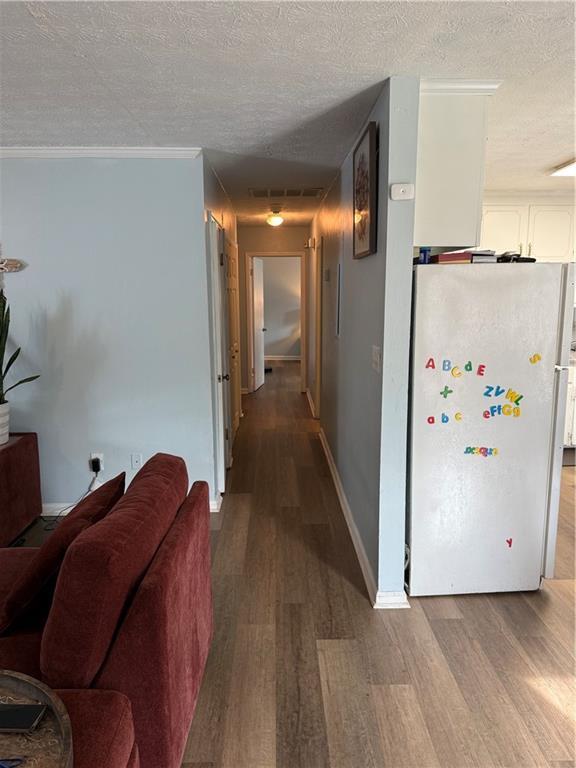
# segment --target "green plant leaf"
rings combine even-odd
[[[20,353],[21,349],[22,348],[18,348],[12,355],[9,360],[6,366],[2,375],[2,378],[5,379],[7,374],[11,367],[18,357]]]
[[[0,370],[2,369],[3,365],[4,358],[9,327],[10,321],[10,309],[8,305],[5,310],[3,315],[0,321]]]
[[[19,386],[22,384],[34,381],[40,377],[39,373],[38,375],[34,375],[20,380],[18,382],[4,390],[4,396],[10,391]]]

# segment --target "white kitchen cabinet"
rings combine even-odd
[[[541,261],[569,261],[573,259],[574,247],[573,227],[574,223],[574,209],[569,206],[530,205],[528,236],[528,253]]]
[[[473,246],[477,244],[480,233],[483,179],[485,158],[485,96],[455,95],[421,92],[420,100],[415,205],[414,246],[448,247]]]
[[[492,249],[499,253],[507,251],[513,251],[525,254],[527,247],[527,237],[529,214],[529,205],[490,205],[483,208],[482,225],[481,247]]]
[[[488,204],[483,206],[481,246],[501,252],[506,251],[516,251],[525,256],[533,256],[539,261],[557,261],[564,262],[574,260],[574,207],[570,205],[536,205],[524,204]]]
[[[576,361],[570,367],[568,379],[568,391],[566,413],[565,431],[564,438],[564,445],[572,447],[576,446]]]

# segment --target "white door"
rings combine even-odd
[[[530,590],[539,588],[549,514],[552,449],[556,433],[556,413],[563,417],[565,395],[559,413],[556,408],[559,318],[564,302],[564,271],[561,264],[500,264],[496,265],[431,265],[416,268],[412,373],[410,505],[410,595],[420,595]]]
[[[264,384],[265,376],[264,345],[264,335],[265,331],[264,322],[264,298],[263,259],[255,257],[253,261],[252,273],[253,285],[254,340],[254,389],[256,390]]]
[[[228,326],[224,256],[224,232],[213,217],[209,216],[207,224],[207,243],[210,284],[210,307],[212,382],[214,415],[214,451],[215,473],[214,484],[216,493],[225,493],[226,468],[231,462],[230,396],[228,362]]]
[[[494,250],[498,253],[513,251],[526,255],[527,247],[528,213],[528,205],[515,205],[490,205],[483,208],[482,224],[481,247]]]
[[[573,225],[574,209],[570,206],[550,206],[546,205],[540,206],[530,206],[529,234],[528,239],[529,244],[528,249],[528,254],[535,257],[540,261],[554,261],[566,262],[574,260],[574,240]]]
[[[231,392],[230,357],[230,312],[228,291],[226,239],[224,229],[218,226],[218,257],[219,261],[218,284],[220,295],[220,315],[221,321],[220,334],[221,338],[220,351],[220,369],[219,382],[222,388],[224,428],[225,467],[229,468],[232,464],[232,453],[233,431],[232,423],[233,415]]]

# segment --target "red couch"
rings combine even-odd
[[[82,531],[67,548],[47,616],[29,617],[14,631],[0,637],[0,667],[16,670],[40,679],[58,691],[68,709],[73,729],[75,768],[180,768],[212,635],[208,485],[196,482],[186,498],[188,479],[183,460],[159,453],[144,466],[121,499],[103,519]],[[32,549],[0,549],[0,601],[3,589],[36,554]]]

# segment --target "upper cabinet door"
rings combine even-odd
[[[421,93],[420,100],[415,205],[414,246],[451,247],[476,246],[479,242],[485,155],[485,103],[487,97],[432,93]]]
[[[574,209],[570,206],[559,205],[555,206],[541,205],[543,206],[530,206],[529,232],[528,239],[528,253],[541,261],[560,261],[564,262],[574,260]]]
[[[528,219],[528,205],[514,205],[510,206],[502,205],[484,206],[482,220],[481,247],[494,250],[498,253],[513,251],[526,255],[527,249]]]

